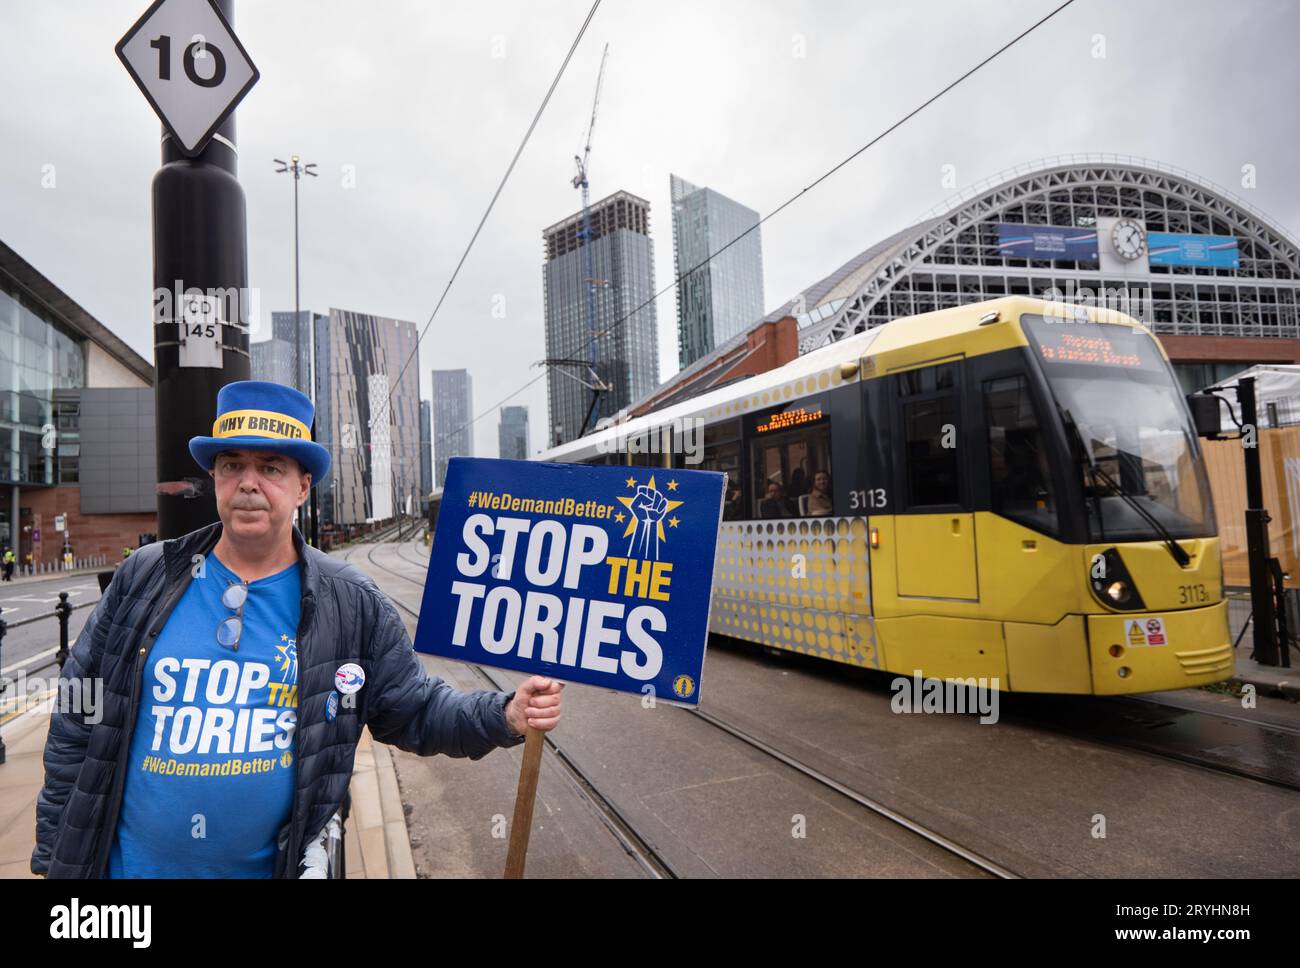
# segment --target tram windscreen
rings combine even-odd
[[[1079,470],[1091,541],[1155,540],[1161,537],[1146,516],[1154,518],[1173,538],[1214,535],[1215,523],[1206,474],[1194,429],[1175,376],[1149,333],[1131,326],[1028,315],[1020,318],[1033,355],[1045,376],[1064,419],[1072,448],[1079,450]]]

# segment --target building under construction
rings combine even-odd
[[[609,417],[650,392],[659,383],[657,323],[654,295],[653,243],[649,236],[649,201],[621,190],[591,205],[591,270],[594,281],[594,326],[587,325],[588,265],[581,211],[543,230],[545,260],[543,269],[549,423],[546,438],[551,445],[573,440],[602,417]]]

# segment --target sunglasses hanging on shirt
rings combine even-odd
[[[247,599],[249,590],[247,581],[239,583],[230,583],[222,595],[222,602],[224,606],[235,611],[235,614],[223,619],[217,627],[216,636],[218,643],[224,647],[237,651],[240,638],[242,634],[242,610]]]

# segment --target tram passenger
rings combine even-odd
[[[788,490],[788,497],[790,502],[799,502],[800,498],[808,492],[811,479],[811,472],[809,459],[805,457],[800,460],[798,465],[791,474],[790,486]]]
[[[785,500],[784,489],[778,480],[769,480],[766,489],[766,496],[760,501],[759,512],[759,517],[763,519],[770,519],[783,518],[791,516]]]
[[[802,516],[809,517],[829,516],[833,510],[830,478],[828,472],[819,469],[813,476],[812,490],[809,494],[800,498],[800,508]]]
[[[723,520],[728,521],[741,519],[743,515],[742,500],[742,492],[737,484],[728,479],[726,498],[723,511]]]

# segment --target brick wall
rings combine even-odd
[[[759,323],[748,332],[744,346],[736,346],[724,355],[718,356],[697,370],[686,380],[671,378],[650,397],[645,399],[629,411],[632,417],[640,416],[679,401],[675,398],[688,387],[695,385],[700,387],[690,395],[697,395],[712,386],[765,373],[791,362],[798,357],[798,335],[797,322],[793,317],[787,316],[775,321]]]
[[[63,485],[54,487],[25,489],[20,496],[20,508],[22,512],[20,524],[40,531],[41,541],[38,547],[31,540],[31,532],[20,533],[21,545],[17,550],[20,563],[26,563],[26,553],[33,552],[33,562],[57,563],[61,561],[65,534],[55,530],[55,516],[64,513],[74,555],[79,558],[102,554],[106,555],[110,564],[120,560],[123,547],[137,547],[139,533],[157,532],[157,515],[152,513],[82,515],[81,510],[80,487],[76,485]]]
[[[1183,336],[1158,333],[1158,339],[1173,362],[1227,361],[1238,360],[1266,363],[1291,363],[1300,362],[1300,340],[1291,339],[1219,336]]]

